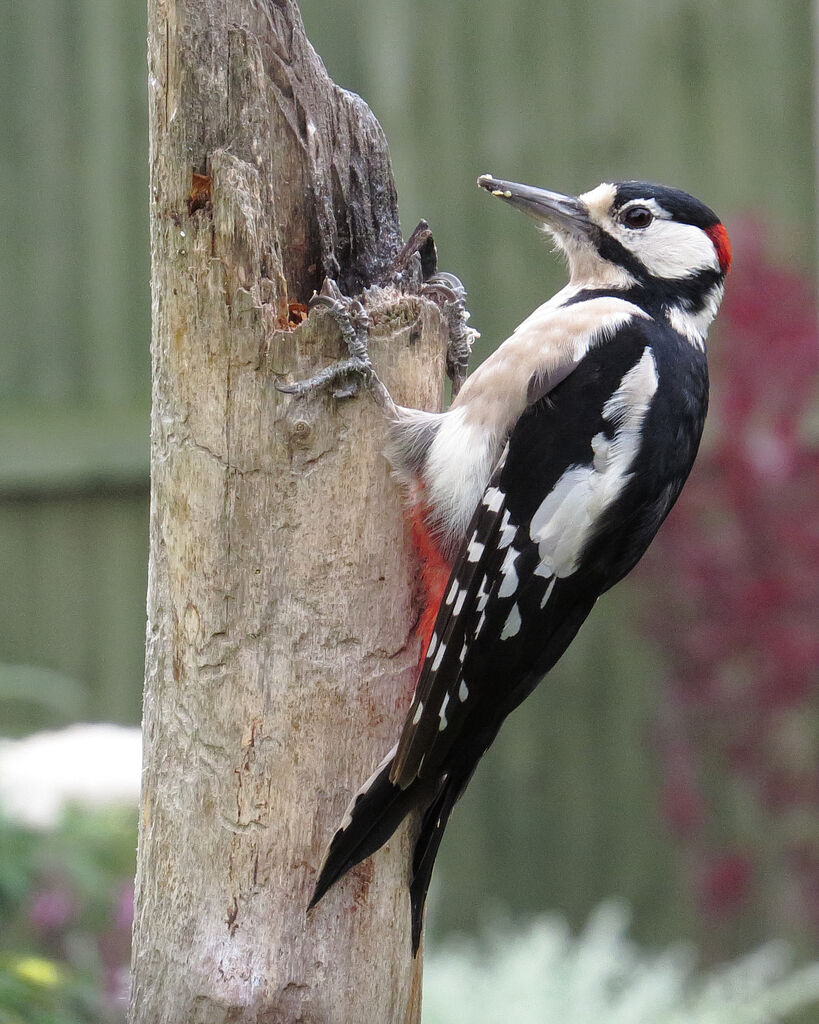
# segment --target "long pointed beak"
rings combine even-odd
[[[494,178],[491,174],[483,174],[477,180],[478,186],[501,198],[517,209],[550,228],[577,236],[588,237],[593,229],[587,206],[578,198],[526,185]]]

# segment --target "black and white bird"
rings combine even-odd
[[[428,591],[427,637],[415,694],[398,742],[353,799],[330,844],[318,876],[311,906],[349,869],[383,845],[411,810],[422,814],[410,872],[413,952],[417,951],[432,868],[451,810],[503,722],[561,657],[599,597],[633,569],[676,500],[695,459],[708,406],[705,334],[719,307],[732,256],[727,233],[713,211],[684,191],[642,182],[605,183],[577,198],[483,175],[477,184],[539,221],[567,257],[570,283],[526,318],[500,347],[469,377],[448,411],[439,414],[395,407],[389,456],[409,490],[414,529]]]

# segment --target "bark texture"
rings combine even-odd
[[[413,566],[396,487],[380,452],[386,424],[368,395],[342,404],[324,396],[298,401],[274,392],[276,375],[305,376],[342,354],[339,331],[323,311],[296,326],[302,304],[328,273],[350,294],[381,281],[400,244],[395,193],[383,132],[362,100],[335,87],[307,42],[296,5],[285,0],[149,0],[153,339],[152,487],[144,729],[145,746],[130,1019],[134,1024],[250,1022],[414,1022],[420,1014],[420,961],[411,961],[407,890],[408,836],[401,829],[386,849],[354,871],[306,918],[305,909],[323,849],[354,790],[391,746],[410,699],[418,650],[414,635]],[[387,286],[368,291],[374,363],[398,402],[429,408],[439,407],[445,343],[444,325],[435,305]]]

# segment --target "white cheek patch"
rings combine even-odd
[[[713,243],[703,230],[693,225],[657,218],[647,228],[629,230],[618,224],[611,230],[622,244],[633,253],[653,276],[668,279],[684,279],[704,270],[720,271],[717,254]]]
[[[639,450],[643,423],[658,385],[657,369],[651,348],[647,347],[639,360],[624,376],[619,386],[603,408],[604,417],[615,426],[614,436],[609,441],[602,432],[592,439],[593,465],[574,465],[565,471],[535,512],[530,527],[530,536],[537,545],[541,562],[535,573],[546,578],[565,578],[576,570],[583,551],[601,516],[619,496],[631,476],[631,467]],[[552,591],[550,587],[544,598],[544,605]]]

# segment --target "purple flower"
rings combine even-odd
[[[58,888],[52,888],[35,892],[32,896],[27,915],[31,927],[38,932],[57,932],[67,927],[73,919],[76,913],[76,903],[69,890]]]

